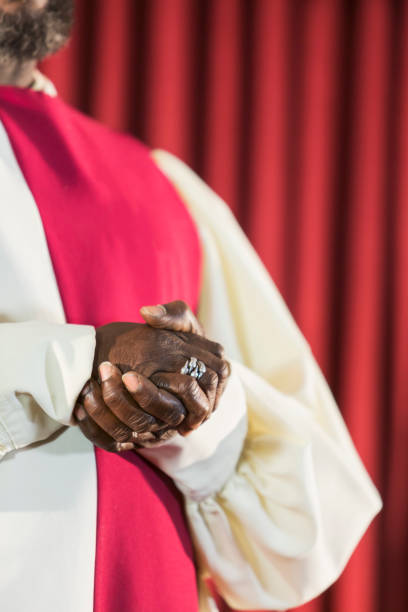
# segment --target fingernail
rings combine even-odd
[[[86,417],[86,413],[83,407],[79,406],[75,411],[75,415],[78,421],[83,421]]]
[[[118,452],[130,450],[132,450],[135,448],[133,443],[117,443],[117,448]]]
[[[133,439],[137,439],[139,437],[139,433],[135,431],[132,431],[132,437]]]
[[[130,392],[135,392],[139,389],[140,385],[140,379],[138,375],[136,373],[132,372],[127,372],[122,376],[122,380],[126,387]]]
[[[140,309],[141,314],[147,314],[147,315],[159,317],[165,315],[167,312],[164,306],[160,304],[159,304],[155,306],[145,306]]]
[[[106,381],[109,378],[113,375],[114,371],[114,367],[110,362],[106,361],[106,362],[101,363],[99,367],[99,374],[102,382]]]
[[[93,388],[93,384],[92,381],[87,381],[89,382],[85,385],[80,394],[81,397],[83,398],[87,395],[92,392]]]
[[[185,431],[180,432],[182,431],[179,432],[182,437],[186,437],[190,435],[190,434],[194,431],[190,429]]]
[[[181,436],[185,437],[191,434],[194,430],[188,425],[184,423],[178,428],[178,432]]]

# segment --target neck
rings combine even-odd
[[[20,62],[18,61],[4,63],[0,62],[0,85],[8,85],[20,87],[29,87],[33,81],[34,77],[34,72],[36,68],[36,61],[30,61]]]

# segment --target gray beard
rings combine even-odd
[[[45,8],[35,10],[28,7],[26,2],[21,8],[14,12],[7,12],[0,8],[0,63],[4,64],[13,63],[19,63],[32,60],[38,61],[49,55],[54,53],[63,46],[69,37],[73,20],[74,0],[49,0]]]

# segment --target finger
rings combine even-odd
[[[219,388],[219,379],[216,373],[211,368],[206,367],[206,371],[198,378],[196,378],[199,385],[207,396],[209,403],[211,412],[205,417],[208,418],[212,412],[216,409],[218,400]]]
[[[99,367],[99,371],[101,379],[101,388],[103,400],[117,418],[126,425],[133,431],[139,433],[156,430],[163,426],[154,416],[143,411],[134,401],[125,388],[122,382],[122,375],[119,369],[109,362],[103,362]]]
[[[101,389],[97,383],[91,379],[83,393],[81,393],[81,399],[82,405],[87,414],[113,439],[118,442],[128,442],[133,441],[138,437],[138,433],[133,431],[115,416],[104,402]]]
[[[153,448],[161,445],[176,436],[179,432],[175,429],[168,429],[163,431],[163,433],[157,432],[153,440],[146,441],[142,444],[138,444],[138,446],[142,446],[145,448]]]
[[[145,306],[140,309],[140,313],[146,322],[153,327],[174,331],[187,332],[192,332],[201,335],[205,334],[203,328],[187,304],[187,303],[181,300],[177,300],[166,304],[159,304],[155,306]]]
[[[182,342],[174,343],[174,339],[167,330],[165,333],[169,335],[161,345],[154,355],[154,360],[151,367],[142,372],[138,368],[138,373],[142,373],[151,380],[152,374],[160,371],[164,371],[170,373],[180,373],[187,361],[193,357],[205,363],[205,365],[215,371],[221,380],[229,376],[229,365],[227,361],[206,350],[206,345],[202,345],[199,341],[190,343],[186,342],[181,338]],[[200,340],[199,336],[193,335],[198,340]],[[185,335],[177,333],[177,337]],[[124,370],[133,370],[130,367]]]
[[[231,367],[229,363],[226,359],[221,359],[209,352],[202,349],[196,344],[190,344],[191,351],[196,358],[203,362],[208,370],[213,370],[216,374],[218,378],[218,383],[213,410],[216,410],[221,397],[225,390],[229,378],[231,374]]]
[[[211,353],[207,354],[211,356],[209,359],[205,354],[200,354],[200,353],[196,356],[206,364],[207,368],[214,370],[218,378],[218,384],[216,392],[214,410],[216,409],[220,398],[222,396],[231,373],[231,368],[229,362],[226,360],[213,357]]]
[[[158,367],[156,371],[176,372],[180,372],[187,360],[193,357],[204,362],[207,367],[209,367],[216,372],[220,379],[228,378],[230,374],[230,367],[228,361],[219,357],[213,353],[207,350],[206,346],[199,341],[202,339],[195,335],[196,341],[185,341],[183,337],[183,342],[178,346],[176,351],[172,350],[170,343],[167,351],[165,348],[160,356],[161,367]]]
[[[212,411],[208,398],[195,379],[190,376],[174,373],[158,372],[151,377],[152,382],[160,388],[164,389],[168,392],[172,393],[182,401],[187,412],[185,419],[178,428],[179,433],[183,435],[198,427],[207,417]]]
[[[197,346],[204,350],[213,353],[217,357],[222,359],[224,356],[224,347],[219,343],[208,339],[203,336],[200,336],[194,333],[180,332],[176,334],[188,344],[192,346]]]
[[[86,412],[82,405],[77,404],[74,413],[76,417],[78,425],[85,437],[96,446],[110,452],[121,452],[127,450],[131,450],[135,448],[134,444],[130,442],[121,443],[115,440],[104,431]]]
[[[206,365],[207,369],[213,370],[216,374],[218,378],[218,384],[215,402],[215,407],[216,407],[224,390],[231,372],[229,363],[227,360],[218,358],[213,354],[200,348],[196,343],[196,345],[190,344],[189,348],[191,355],[195,357]],[[184,362],[178,370],[180,371],[186,362]]]
[[[219,380],[217,375],[214,371],[207,367],[205,372],[201,377],[196,379],[199,385],[207,396],[211,408],[211,412],[215,409],[215,405]]]
[[[223,365],[221,369],[221,372],[217,372],[218,378],[218,384],[215,397],[214,410],[218,408],[219,401],[225,390],[229,378],[231,374],[231,367],[228,361],[223,360]]]
[[[130,371],[122,376],[122,380],[129,393],[141,409],[150,414],[158,418],[165,423],[174,427],[180,424],[184,419],[186,415],[186,411],[181,401],[171,394],[164,390],[159,388],[150,380],[137,372]]]
[[[183,355],[180,359],[168,361],[168,368],[164,366],[163,371],[172,372],[181,372],[183,368],[192,356],[203,362],[208,370],[215,372],[218,378],[214,404],[211,410],[215,410],[224,391],[231,371],[229,362],[218,357],[200,346],[201,340],[205,340],[195,335],[193,340],[189,344],[185,344],[183,348]],[[207,380],[211,388],[214,384],[214,380],[208,380],[207,374]],[[205,378],[203,382],[207,382]]]

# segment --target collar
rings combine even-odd
[[[54,85],[51,80],[50,80],[37,69],[34,72],[34,77],[33,82],[30,87],[33,91],[41,92],[46,94],[52,97],[57,97],[57,91]]]

